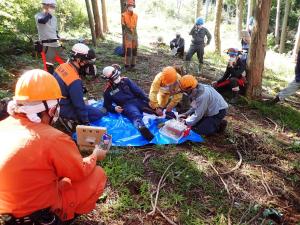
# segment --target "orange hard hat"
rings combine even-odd
[[[33,69],[35,70],[30,70],[24,73],[19,79],[16,85],[14,99],[21,101],[39,101],[59,99],[63,97],[61,91],[60,87],[57,81],[54,76],[47,72],[43,70],[39,69]]]
[[[126,2],[126,6],[131,6],[135,7],[135,0],[127,0]]]
[[[186,90],[193,89],[197,87],[198,83],[198,82],[194,76],[190,75],[184,75],[179,81],[179,85],[181,89],[185,91]]]
[[[162,71],[162,84],[165,85],[169,85],[175,83],[177,79],[177,73],[174,67],[168,66],[169,67],[165,67]]]

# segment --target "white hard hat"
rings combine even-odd
[[[56,5],[56,0],[42,0],[41,3],[43,4],[52,5]]]
[[[107,78],[109,78],[112,74],[115,69],[115,68],[111,66],[108,66],[104,68],[102,74],[103,72],[103,75]]]
[[[90,49],[89,48],[87,45],[80,43],[75,44],[72,48],[72,52],[76,55],[76,54],[87,55]]]

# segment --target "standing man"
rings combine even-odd
[[[106,151],[96,147],[90,156],[83,158],[73,140],[67,135],[51,126],[57,117],[59,109],[58,101],[62,96],[60,88],[54,77],[44,70],[36,69],[24,73],[19,79],[16,85],[14,100],[8,103],[9,117],[0,122],[1,151],[0,164],[0,216],[5,218],[6,224],[14,225],[21,224],[42,224],[55,225],[62,224],[61,221],[67,221],[73,219],[76,215],[88,213],[95,208],[96,201],[103,192],[107,178],[102,168],[96,165],[97,161],[105,159]]]
[[[133,12],[133,8],[135,7],[135,4],[133,0],[128,0],[126,4],[126,11],[123,13],[121,18],[122,28],[124,32],[124,37],[123,37],[125,53],[125,68],[126,70],[133,69],[135,68],[136,62],[137,53],[138,41],[137,28],[136,30],[138,17],[136,13]]]
[[[210,42],[212,37],[210,33],[207,28],[204,27],[204,22],[203,18],[197,18],[196,23],[190,32],[189,35],[192,35],[192,42],[190,47],[186,56],[186,61],[191,61],[192,58],[195,53],[197,53],[198,60],[199,62],[199,66],[200,70],[202,69],[204,50],[205,46],[207,46]],[[207,41],[205,44],[205,35],[207,37]]]
[[[79,72],[84,68],[88,67],[88,65],[95,62],[91,62],[94,56],[94,51],[84,44],[78,43],[72,47],[71,56],[68,62],[60,65],[56,69],[53,75],[59,83],[64,98],[61,99],[59,103],[60,105],[60,117],[70,124],[68,122],[72,121],[76,123],[88,125],[93,121],[98,120],[106,114],[106,110],[103,108],[101,109],[85,104],[83,97],[84,96],[83,85]],[[68,129],[73,130],[74,126],[70,125],[71,126],[64,126]]]
[[[65,55],[63,51],[62,47],[59,43],[59,39],[57,25],[57,19],[54,14],[56,6],[56,0],[42,0],[42,12],[40,12],[35,15],[35,19],[38,31],[39,39],[38,46],[38,50],[41,54],[44,66],[44,70],[48,71],[49,73],[53,74],[54,70],[54,65],[55,61],[60,64],[64,63],[65,59]]]
[[[282,101],[286,98],[292,95],[297,92],[300,88],[300,51],[299,51],[297,56],[297,60],[295,70],[295,79],[290,83],[288,85],[285,89],[281,90],[277,95],[270,103],[272,103],[274,104],[280,101]]]

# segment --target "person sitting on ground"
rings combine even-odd
[[[198,62],[199,60],[199,65],[200,71],[202,68],[204,51],[205,46],[209,45],[210,42],[212,37],[210,33],[207,28],[204,27],[204,22],[203,18],[197,18],[196,23],[192,29],[189,34],[192,35],[192,42],[186,56],[186,61],[191,61],[192,58],[195,53],[197,52]],[[205,41],[205,35],[207,38],[206,44]]]
[[[57,23],[57,19],[55,16],[56,0],[42,0],[42,12],[40,12],[35,15],[35,19],[39,37],[39,42],[36,43],[36,50],[41,54],[44,66],[44,70],[48,71],[49,73],[53,74],[54,70],[54,65],[55,61],[61,64],[65,62],[66,56],[60,43],[59,42],[60,37],[58,35]]]
[[[223,93],[227,90],[231,90],[233,95],[233,96],[230,102],[233,104],[237,102],[239,94],[239,93],[243,93],[245,90],[246,74],[245,69],[246,71],[246,59],[245,58],[238,49],[234,48],[230,48],[226,51],[229,56],[229,61],[225,72],[222,78],[217,81],[212,82],[212,86],[215,87],[218,92]]]
[[[297,60],[295,68],[295,79],[290,83],[288,85],[285,89],[281,90],[277,95],[270,103],[272,103],[274,104],[280,101],[282,101],[286,98],[292,95],[297,92],[300,88],[300,49],[297,56]]]
[[[173,53],[175,54],[172,54],[181,58],[183,58],[184,54],[185,41],[184,40],[181,36],[180,33],[177,33],[176,36],[176,38],[171,41],[170,44],[170,48],[172,52]]]
[[[0,217],[5,218],[6,224],[14,225],[19,224],[44,224],[55,225],[62,224],[61,221],[69,221],[79,214],[86,214],[95,208],[95,203],[103,192],[107,179],[104,171],[101,167],[96,165],[97,160],[103,160],[107,152],[96,147],[93,153],[83,159],[74,141],[69,136],[50,126],[57,118],[59,110],[58,100],[63,97],[58,83],[51,74],[43,70],[36,69],[25,72],[19,79],[16,84],[14,100],[9,102],[8,107],[9,117],[0,122],[1,149],[0,166]]]
[[[127,117],[134,125],[138,129],[142,135],[146,140],[151,141],[154,137],[150,131],[145,125],[143,121],[143,110],[148,107],[149,100],[144,91],[139,88],[133,81],[126,77],[121,77],[121,69],[119,65],[115,64],[114,65],[105,67],[103,70],[103,78],[108,81],[104,93],[104,107],[109,111],[113,113],[121,113]],[[113,105],[116,104],[116,106]]]
[[[251,41],[251,37],[248,31],[244,30],[241,33],[241,42],[242,50],[246,52],[244,53],[248,53],[250,46]]]
[[[179,91],[178,81],[181,77],[176,71],[174,67],[169,66],[164,68],[163,68],[162,72],[158,73],[155,77],[151,85],[149,96],[150,101],[149,105],[151,109],[155,110],[156,115],[161,116],[163,115],[163,109],[166,108],[166,115],[169,117],[173,117],[174,115],[172,112],[173,108],[181,101],[183,95]]]
[[[55,70],[54,75],[60,86],[64,98],[61,99],[59,103],[60,105],[60,117],[69,122],[64,122],[65,127],[70,131],[74,131],[76,123],[77,124],[89,125],[91,121],[92,122],[97,120],[106,115],[106,111],[105,108],[99,109],[95,107],[91,106],[85,104],[83,97],[84,96],[83,83],[80,77],[79,73],[81,69],[86,67],[90,62],[94,55],[91,56],[91,51],[87,45],[80,43],[76,43],[72,48],[70,60],[66,63],[62,64]],[[71,120],[73,123],[69,123]]]
[[[201,135],[211,135],[225,130],[227,123],[227,121],[223,119],[226,115],[226,110],[228,107],[228,105],[224,99],[214,88],[209,85],[200,84],[193,75],[184,75],[179,81],[179,86],[182,92],[188,95],[191,101],[191,107],[188,111],[184,113],[179,115],[179,116],[187,126],[191,126],[192,130]]]

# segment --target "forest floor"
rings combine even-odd
[[[107,173],[108,181],[105,192],[97,203],[95,210],[78,218],[74,224],[79,225],[94,225],[98,224],[115,225],[135,225],[139,224],[152,225],[172,224],[161,215],[160,210],[175,224],[189,225],[212,224],[277,224],[300,224],[300,105],[299,94],[283,103],[271,106],[261,101],[250,101],[242,98],[237,105],[230,105],[227,119],[229,123],[225,132],[211,137],[204,137],[206,142],[199,144],[189,142],[179,145],[153,146],[120,148],[114,147],[104,161],[100,163]],[[140,47],[139,52],[138,63],[135,71],[122,73],[137,82],[147,93],[155,75],[165,66],[177,64],[182,66],[182,60],[171,56],[168,52],[167,47],[153,43],[153,47]],[[17,78],[24,70],[35,67],[43,68],[39,59],[34,59],[29,55],[12,56],[3,63],[9,72],[7,80],[1,82],[1,89],[0,96],[11,95]],[[208,83],[217,78],[225,67],[225,61],[211,53],[206,52],[203,73],[196,78],[201,82]],[[113,55],[113,50],[118,44],[112,41],[104,41],[96,48],[98,69],[116,62],[122,65],[123,58]],[[89,90],[89,97],[101,98],[104,82],[100,79],[86,79],[85,82]],[[264,79],[267,83],[282,82],[274,74],[270,73]],[[160,183],[156,212],[152,212],[151,195],[154,199]]]

